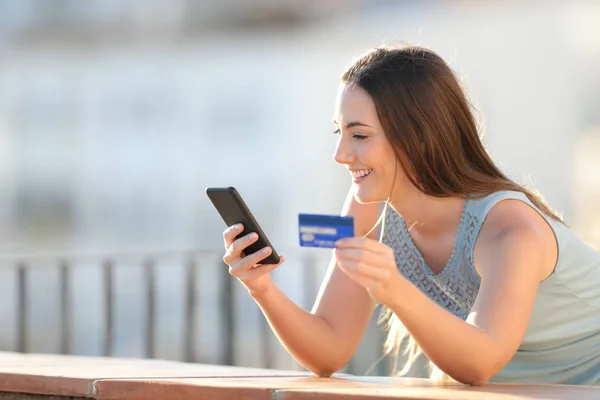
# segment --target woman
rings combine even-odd
[[[468,103],[455,76],[445,62],[433,52],[419,47],[373,49],[356,61],[342,76],[334,117],[338,139],[334,160],[347,168],[354,182],[341,214],[354,216],[356,237],[339,240],[313,312],[304,311],[283,294],[268,273],[279,265],[257,265],[271,250],[242,257],[242,250],[257,238],[250,235],[234,240],[242,228],[230,227],[224,233],[226,252],[224,259],[261,308],[281,343],[302,366],[323,377],[343,368],[356,349],[377,303],[386,309],[390,331],[385,348],[397,354],[404,339],[409,338],[409,366],[422,350],[439,374],[467,384],[478,385],[491,381],[600,385],[600,256],[575,236],[552,210],[530,191],[507,178],[494,164],[481,143]],[[371,229],[380,222],[381,230]]]

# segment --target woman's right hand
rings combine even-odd
[[[279,264],[271,264],[259,265],[258,263],[272,253],[272,249],[268,246],[248,256],[244,256],[243,251],[246,247],[255,242],[258,238],[257,233],[251,233],[242,237],[235,239],[238,234],[244,230],[242,224],[236,224],[226,229],[223,234],[225,248],[226,250],[223,260],[229,267],[229,273],[234,276],[245,285],[251,295],[256,296],[262,294],[274,285],[270,272],[286,260],[281,256]]]

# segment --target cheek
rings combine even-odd
[[[352,149],[353,153],[361,167],[365,167],[374,168],[380,165],[380,160],[377,155],[377,152],[370,146],[364,144],[360,144],[354,143]]]
[[[379,164],[382,168],[386,176],[389,176],[389,180],[393,178],[395,173],[397,178],[401,173],[401,168],[398,164],[394,153],[387,151],[383,152],[382,150],[379,157]]]
[[[372,168],[384,166],[387,164],[391,164],[393,159],[393,152],[391,157],[386,148],[376,143],[372,142],[366,142],[364,143],[355,143],[354,147],[355,153],[362,162]]]

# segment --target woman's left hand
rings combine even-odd
[[[387,306],[397,301],[399,293],[399,284],[402,278],[396,264],[394,252],[392,248],[373,239],[357,237],[340,239],[336,244],[334,254],[337,260],[337,265],[346,275],[365,288],[373,300]]]

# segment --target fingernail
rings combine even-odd
[[[235,224],[234,229],[238,230],[239,229],[243,226],[242,225],[238,223],[239,224]]]
[[[253,233],[250,235],[250,239],[253,240],[257,238],[259,236],[255,233]]]
[[[269,247],[266,247],[262,249],[261,252],[263,254],[264,254],[268,253],[270,249]]]

